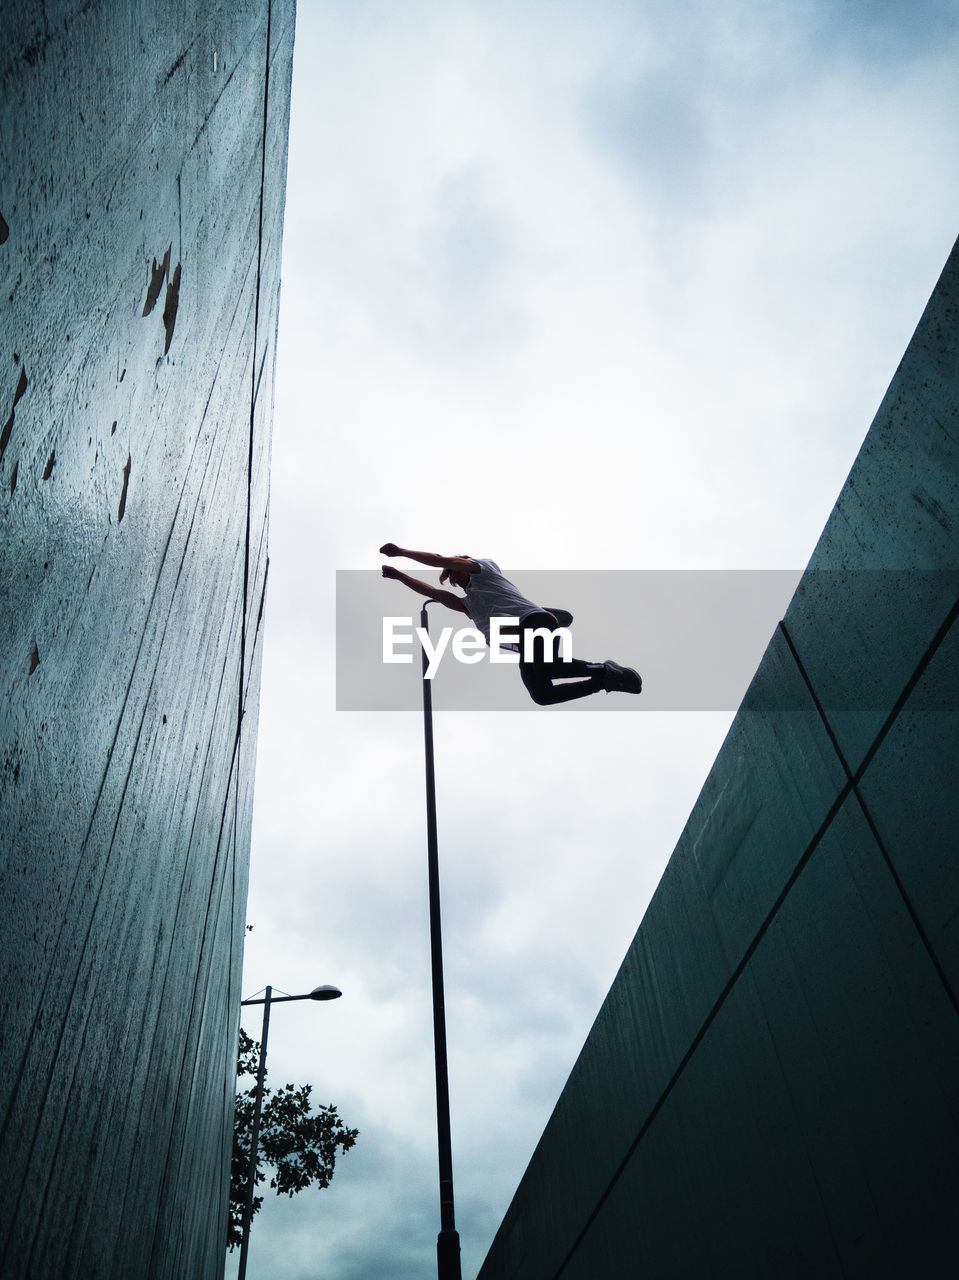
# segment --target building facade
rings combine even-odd
[[[0,1157],[8,1188],[0,1208],[0,1249],[4,1277],[204,1277],[222,1274],[267,552],[269,454],[294,21],[294,1],[66,0],[55,5],[9,0],[0,14],[0,735]]]
[[[861,449],[788,611],[772,639],[625,960],[588,1037],[480,1273],[481,1280],[668,1278],[944,1277],[955,1272],[954,1208],[959,1190],[959,788],[959,251],[954,249]]]

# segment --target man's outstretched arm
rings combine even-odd
[[[470,573],[479,572],[480,566],[472,559],[462,556],[444,556],[428,552],[416,551],[399,547],[396,543],[389,542],[380,547],[380,553],[388,556],[408,558],[426,566],[447,571],[454,570],[464,570]]]
[[[393,579],[401,582],[412,590],[418,593],[445,605],[451,609],[468,615],[468,610],[463,598],[449,591],[431,585],[408,575],[392,566],[384,565],[382,569],[382,576],[389,579]]]

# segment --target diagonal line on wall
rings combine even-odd
[[[816,851],[835,817],[853,790],[852,781],[847,781],[840,790],[817,831],[813,836],[739,962],[730,976],[659,1097],[654,1104],[622,1159],[612,1174],[606,1187],[564,1258],[554,1273],[554,1280],[562,1274],[585,1238],[642,1140],[666,1102],[756,951],[800,875]]]
[[[948,978],[943,966],[901,879],[859,788],[863,776],[959,614],[959,600],[956,601],[934,636],[885,720],[855,773],[850,769],[814,687],[784,622],[780,621],[779,628],[811,696],[827,733],[835,749],[849,784],[916,931],[955,1011],[959,1016],[959,998]]]
[[[714,1003],[688,1048],[612,1175],[578,1234],[554,1273],[554,1280],[563,1274],[598,1217],[605,1203],[628,1166],[638,1147],[666,1102],[748,964],[802,872],[819,846],[835,817],[850,795],[855,795],[925,947],[953,1005],[959,1011],[956,996],[950,985],[897,875],[858,789],[859,782],[919,680],[959,614],[958,600],[936,633],[882,726],[858,770],[854,773],[850,770],[820,702],[784,625],[780,623],[783,636],[809,691],[846,776],[846,780],[818,829],[810,841],[748,947]]]
[[[247,623],[249,601],[253,476],[257,390],[257,356],[260,316],[264,198],[266,175],[266,152],[269,115],[270,67],[272,48],[272,0],[268,0],[267,9],[266,42],[261,149],[261,168],[258,214],[257,255],[249,424],[246,533],[244,555],[243,602],[237,720],[238,732],[244,715],[244,682],[246,665]]]

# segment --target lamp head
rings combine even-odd
[[[315,987],[309,994],[309,998],[313,1000],[322,1001],[335,999],[342,996],[341,990],[334,986],[329,984],[326,984]]]

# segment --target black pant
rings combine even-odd
[[[545,628],[552,632],[556,627],[556,619],[550,614],[544,611],[524,617],[519,630],[520,662],[520,676],[532,699],[539,705],[550,705],[580,698],[604,689],[601,664],[591,664],[579,659],[561,660],[556,653],[558,642],[554,637],[533,636],[531,658],[526,658],[526,634],[534,629]],[[557,684],[554,681],[575,679],[575,683]]]

